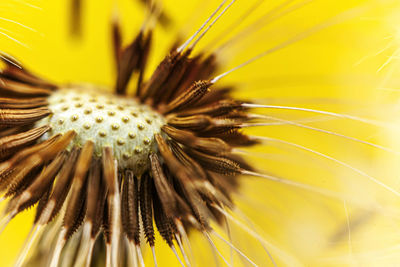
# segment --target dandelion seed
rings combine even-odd
[[[17,261],[17,266],[30,265],[29,252],[39,256],[38,264],[55,267],[66,262],[74,266],[89,266],[103,260],[106,266],[118,266],[127,262],[132,266],[145,266],[141,248],[147,244],[150,248],[155,267],[157,266],[156,231],[170,248],[181,266],[189,266],[193,264],[187,233],[194,230],[203,234],[215,253],[229,266],[233,266],[211,237],[216,236],[230,248],[232,255],[236,253],[246,264],[257,266],[256,262],[236,245],[219,234],[211,227],[214,221],[221,224],[229,219],[260,241],[272,263],[277,266],[267,247],[290,263],[298,264],[297,260],[286,254],[229,214],[225,209],[235,207],[232,196],[238,189],[241,174],[263,178],[318,194],[343,200],[341,194],[258,172],[238,152],[240,147],[250,147],[272,140],[296,147],[323,157],[358,173],[397,195],[398,191],[356,168],[335,158],[301,146],[277,139],[250,136],[242,132],[243,128],[258,125],[251,120],[265,116],[249,113],[254,108],[281,109],[315,113],[377,125],[383,125],[378,122],[354,116],[314,109],[249,103],[230,97],[231,89],[219,85],[221,79],[263,57],[301,40],[320,30],[357,13],[353,10],[314,27],[222,73],[216,73],[220,63],[212,51],[202,51],[192,55],[194,49],[214,25],[228,13],[236,1],[223,1],[195,33],[185,41],[171,49],[148,79],[145,74],[153,41],[155,19],[167,27],[171,19],[161,8],[158,2],[144,1],[149,12],[144,24],[131,42],[124,47],[117,11],[112,22],[114,58],[117,72],[113,93],[96,86],[70,85],[54,84],[31,73],[12,57],[1,52],[5,67],[0,74],[2,81],[0,88],[0,190],[9,201],[0,225],[2,231],[15,216],[33,205],[37,205],[32,234],[27,240]],[[72,12],[72,34],[79,35],[82,30],[82,4],[80,0],[72,0]],[[295,126],[342,137],[382,149],[386,147],[334,132],[307,126],[290,121],[280,120]],[[307,1],[283,10],[293,2],[286,1],[268,14],[268,22],[305,5]],[[45,248],[34,245],[38,240],[53,245]],[[136,91],[131,95],[130,86],[136,78]]]
[[[126,236],[131,247],[138,247],[142,244],[139,237],[142,230],[152,250],[156,264],[154,222],[162,237],[176,254],[173,242],[180,240],[183,228],[187,233],[192,227],[204,231],[210,229],[209,218],[216,211],[210,207],[213,203],[219,206],[231,205],[229,198],[230,191],[236,187],[236,170],[244,161],[228,154],[235,143],[229,140],[239,134],[237,130],[211,123],[204,127],[198,127],[196,120],[190,123],[169,123],[185,117],[184,113],[194,107],[206,108],[215,102],[223,100],[225,96],[216,94],[203,99],[212,84],[202,80],[203,70],[211,68],[208,61],[188,61],[188,53],[172,53],[164,60],[148,82],[138,85],[138,100],[126,95],[126,87],[133,71],[143,72],[145,65],[141,58],[150,44],[147,40],[151,34],[151,30],[145,34],[142,30],[132,44],[126,48],[116,47],[118,71],[116,95],[97,90],[92,92],[79,87],[67,89],[47,82],[22,69],[15,68],[13,60],[8,58],[2,76],[4,83],[2,90],[11,97],[2,99],[1,124],[5,127],[23,127],[14,134],[3,138],[1,148],[3,161],[1,189],[7,196],[12,197],[8,210],[7,221],[26,208],[38,203],[43,208],[37,209],[36,224],[45,227],[56,216],[64,217],[54,251],[48,255],[50,266],[57,266],[74,232],[83,228],[79,261],[85,265],[90,265],[93,243],[101,229],[105,239],[107,266],[118,266],[119,238]],[[227,104],[224,112],[212,112],[207,115],[211,121],[222,115],[228,118],[237,104],[233,102],[231,107]],[[215,181],[229,177],[227,185]],[[183,74],[191,70],[190,81]],[[210,166],[207,162],[212,158],[218,160]],[[64,162],[68,162],[68,169],[61,167]],[[27,251],[19,257],[24,260]],[[174,69],[182,68],[179,75]],[[19,152],[12,157],[13,151]],[[196,44],[204,33],[192,45]],[[187,87],[181,84],[193,84]],[[163,96],[165,89],[169,93]],[[212,245],[212,240],[206,235]],[[218,133],[214,138],[213,132]],[[233,0],[223,11],[231,5]]]

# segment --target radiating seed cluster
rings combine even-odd
[[[160,128],[165,124],[162,116],[147,106],[139,104],[133,99],[105,93],[98,89],[81,88],[77,87],[61,89],[55,92],[48,98],[49,104],[49,109],[54,113],[50,116],[42,120],[37,124],[49,124],[53,129],[41,138],[45,140],[58,133],[64,133],[70,130],[75,130],[77,134],[71,146],[81,146],[91,139],[95,145],[95,155],[101,156],[102,148],[106,146],[112,147],[114,152],[114,157],[118,160],[120,169],[128,168],[133,169],[138,175],[148,168],[148,154],[157,150],[154,139],[154,135],[161,132]]]
[[[117,22],[113,27],[113,41],[117,75],[114,94],[106,93],[112,91],[89,85],[56,85],[37,77],[10,58],[1,56],[6,66],[0,72],[2,97],[0,103],[0,127],[4,127],[0,141],[0,192],[10,200],[4,214],[10,220],[23,210],[37,204],[34,226],[35,234],[43,226],[44,231],[31,237],[39,239],[25,244],[50,244],[42,249],[37,246],[25,266],[68,266],[67,262],[75,261],[74,266],[98,266],[105,256],[106,266],[118,266],[125,263],[132,266],[139,266],[138,262],[143,262],[141,248],[145,239],[155,256],[156,230],[177,256],[175,245],[179,245],[187,266],[191,266],[182,244],[191,229],[197,229],[208,237],[211,219],[222,224],[224,215],[220,210],[233,207],[231,196],[237,189],[239,174],[251,174],[253,169],[242,157],[233,153],[236,147],[256,145],[256,141],[239,130],[251,120],[240,100],[231,99],[232,87],[223,88],[216,84],[216,71],[219,65],[216,55],[207,51],[192,56],[193,47],[173,48],[161,61],[149,78],[145,79],[145,72],[152,41],[152,28],[143,27],[129,46],[122,46],[121,30]],[[137,88],[133,94],[127,91],[131,79],[137,77]],[[135,256],[130,258],[120,251],[134,251]],[[96,249],[97,239],[106,252]],[[22,253],[18,262],[23,263],[27,254]],[[76,253],[69,245],[75,242]]]

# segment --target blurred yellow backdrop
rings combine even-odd
[[[235,96],[267,104],[297,106],[350,114],[393,124],[398,123],[397,92],[389,90],[397,87],[395,58],[382,71],[377,71],[400,46],[400,38],[397,34],[396,13],[400,5],[393,1],[371,0],[344,1],[324,0],[320,1],[293,1],[292,5],[300,4],[304,6],[261,28],[220,53],[221,72],[230,68],[308,29],[344,12],[349,12],[350,18],[263,58],[227,77],[221,83],[237,85]],[[242,191],[235,201],[241,211],[253,221],[264,238],[273,245],[269,249],[278,266],[304,265],[313,266],[397,266],[400,244],[398,208],[400,204],[397,196],[358,172],[330,160],[294,147],[273,143],[252,149],[247,156],[258,168],[286,178],[337,192],[343,196],[342,200],[334,199],[300,189],[255,178],[245,178],[242,183]],[[70,37],[70,0],[2,0],[0,7],[0,50],[14,56],[28,68],[43,77],[59,83],[82,82],[113,86],[115,72],[112,58],[110,23],[117,2],[124,35],[124,42],[128,43],[139,30],[145,15],[142,5],[134,0],[108,1],[84,0],[82,39]],[[277,138],[295,143],[329,155],[358,169],[395,189],[399,189],[399,155],[342,138],[288,125],[277,125],[247,129],[252,134]],[[173,20],[170,28],[156,28],[148,76],[178,36],[188,37],[220,2],[215,0],[202,1],[164,0],[165,11]],[[375,126],[349,120],[318,116],[303,112],[260,110],[263,114],[291,120],[314,120],[310,125],[379,144],[396,150],[398,133],[396,127]],[[236,30],[226,34],[223,30],[236,21],[257,1],[244,1],[238,0],[201,42],[198,49],[214,49],[249,25],[256,27],[253,23],[264,14],[286,1],[280,0],[264,1]],[[33,210],[16,217],[0,237],[0,266],[11,266],[31,225]],[[273,266],[262,246],[247,233],[230,223],[233,243],[262,266]],[[213,266],[215,262],[208,244],[197,234],[192,235],[192,246],[198,266]],[[161,266],[179,266],[174,256],[161,241],[157,245],[157,256]],[[216,240],[221,251],[229,258],[229,248]],[[238,255],[234,254],[235,267],[245,264]],[[146,258],[151,266],[150,254],[146,253]]]

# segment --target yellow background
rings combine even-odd
[[[384,70],[377,71],[400,45],[396,24],[400,27],[396,17],[397,5],[395,1],[368,1],[325,0],[314,1],[253,33],[220,54],[222,72],[290,38],[343,12],[349,12],[350,18],[257,61],[222,80],[221,84],[235,84],[237,88],[236,96],[269,104],[298,106],[351,114],[397,124],[397,93],[386,88],[396,89],[396,64],[392,62]],[[348,199],[346,203],[310,192],[256,178],[244,178],[241,194],[236,200],[237,206],[255,222],[265,238],[285,253],[270,250],[279,266],[295,264],[313,266],[396,266],[400,241],[398,226],[398,197],[353,171],[333,162],[300,150],[282,145],[272,144],[255,148],[248,159],[261,169],[275,173],[283,177],[338,192]],[[43,77],[58,83],[83,82],[112,86],[115,76],[111,50],[110,23],[117,2],[124,35],[124,43],[128,43],[138,31],[145,16],[142,5],[132,0],[111,1],[85,0],[84,5],[82,39],[72,38],[69,33],[70,0],[3,0],[0,4],[0,17],[16,21],[33,29],[0,19],[0,50],[16,57],[28,68]],[[287,125],[250,128],[248,133],[278,138],[303,145],[335,157],[375,177],[396,189],[400,189],[397,166],[398,156],[345,139]],[[156,27],[148,76],[178,36],[188,37],[218,4],[216,0],[203,1],[163,0],[166,13],[172,17],[173,26],[169,28]],[[397,127],[373,126],[347,120],[322,117],[323,120],[310,124],[396,149]],[[31,225],[33,211],[18,215],[0,236],[0,266],[11,266]],[[238,0],[201,42],[198,49],[213,49],[238,32],[221,35],[226,27],[238,20],[255,1]],[[272,266],[266,254],[257,241],[231,223],[233,243],[262,266]],[[197,234],[193,234],[192,245],[198,266],[214,265],[214,258],[206,242]],[[272,0],[263,3],[239,26],[239,30],[284,1]],[[161,266],[179,266],[173,255],[160,240],[157,245],[157,256]],[[258,110],[262,113],[288,119],[316,118],[312,114],[301,112]],[[347,234],[336,240],[331,236],[347,227],[347,217],[353,224],[350,243]],[[215,242],[228,259],[230,251],[222,242]],[[239,256],[234,253],[235,267],[243,264]],[[146,253],[146,259],[152,267],[150,253]]]

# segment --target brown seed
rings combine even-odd
[[[46,106],[48,105],[46,98],[39,97],[26,99],[11,98],[7,98],[1,97],[0,100],[0,108],[3,109],[17,109],[34,108]]]
[[[149,97],[153,97],[155,93],[159,91],[160,88],[165,82],[173,70],[176,64],[183,55],[175,50],[170,53],[170,54],[166,56],[153,73],[149,81],[145,84],[143,88],[141,88],[140,95],[141,100],[145,100],[149,98]]]
[[[39,120],[51,114],[51,112],[48,108],[44,107],[39,107],[41,108],[27,109],[20,110],[10,109],[0,109],[0,127],[3,126],[11,126],[26,125]]]
[[[139,183],[136,177],[134,177],[133,172],[129,170],[126,170],[122,193],[122,203],[121,216],[123,228],[125,233],[130,241],[134,241],[136,245],[140,243],[140,229],[138,216],[139,212]]]
[[[140,205],[141,215],[143,226],[144,234],[149,245],[153,247],[155,243],[155,237],[153,223],[153,209],[152,204],[153,194],[152,181],[148,174],[146,174],[141,177],[140,194]]]
[[[29,172],[37,168],[38,168],[52,159],[60,152],[65,149],[75,136],[77,134],[73,131],[69,131],[59,138],[54,142],[49,144],[42,149],[33,154],[28,157],[22,162],[18,162],[12,180],[8,183],[6,183],[6,180],[3,180],[1,186],[4,189],[5,184],[7,188],[7,195],[13,195],[16,191],[21,185],[24,181],[25,176],[29,174]]]
[[[209,155],[195,150],[188,150],[188,153],[199,163],[206,169],[215,172],[226,175],[232,175],[239,174],[241,171],[239,164],[227,158]]]
[[[94,142],[88,141],[84,145],[77,161],[72,185],[69,199],[65,211],[63,224],[64,228],[68,230],[67,236],[71,235],[74,229],[78,227],[81,223],[83,219],[81,216],[82,210],[86,196],[86,189],[85,187],[87,176],[92,158],[94,147]]]
[[[200,99],[208,92],[210,87],[213,84],[209,81],[196,81],[196,82],[192,84],[190,88],[184,93],[178,97],[168,104],[163,112],[165,114],[167,114],[174,111],[178,111],[186,108],[192,105]]]
[[[91,222],[92,224],[96,218],[96,214],[98,203],[102,195],[100,193],[102,185],[101,172],[100,173],[101,168],[100,161],[96,159],[93,159],[89,170],[88,181],[87,195],[86,206],[86,220]]]
[[[0,84],[0,92],[4,93],[2,95],[23,96],[43,96],[50,95],[52,91],[47,88],[43,88],[32,86],[28,84],[22,83],[5,78],[2,78],[2,82]]]
[[[150,159],[151,169],[152,176],[154,180],[155,187],[160,198],[164,211],[168,217],[173,218],[173,215],[177,215],[176,205],[177,205],[176,199],[171,185],[168,182],[163,171],[159,160],[157,154],[150,154],[149,159]]]
[[[36,140],[39,138],[50,129],[50,126],[45,126],[39,127],[25,132],[13,135],[11,135],[0,138],[0,159],[3,159],[11,155],[16,151],[31,144]]]
[[[227,153],[231,151],[231,147],[227,144],[221,139],[217,138],[203,138],[195,136],[192,132],[177,129],[170,126],[166,125],[161,128],[167,135],[178,142],[183,144],[187,146],[213,155],[217,155]]]
[[[32,184],[24,191],[18,199],[16,208],[19,212],[28,207],[36,203],[49,188],[54,180],[55,177],[67,158],[67,153],[60,153],[44,170],[38,177],[36,177]]]
[[[196,131],[200,131],[208,128],[211,124],[212,119],[210,116],[204,115],[192,115],[194,116],[180,117],[175,116],[168,118],[168,124],[177,128],[187,130]]]

